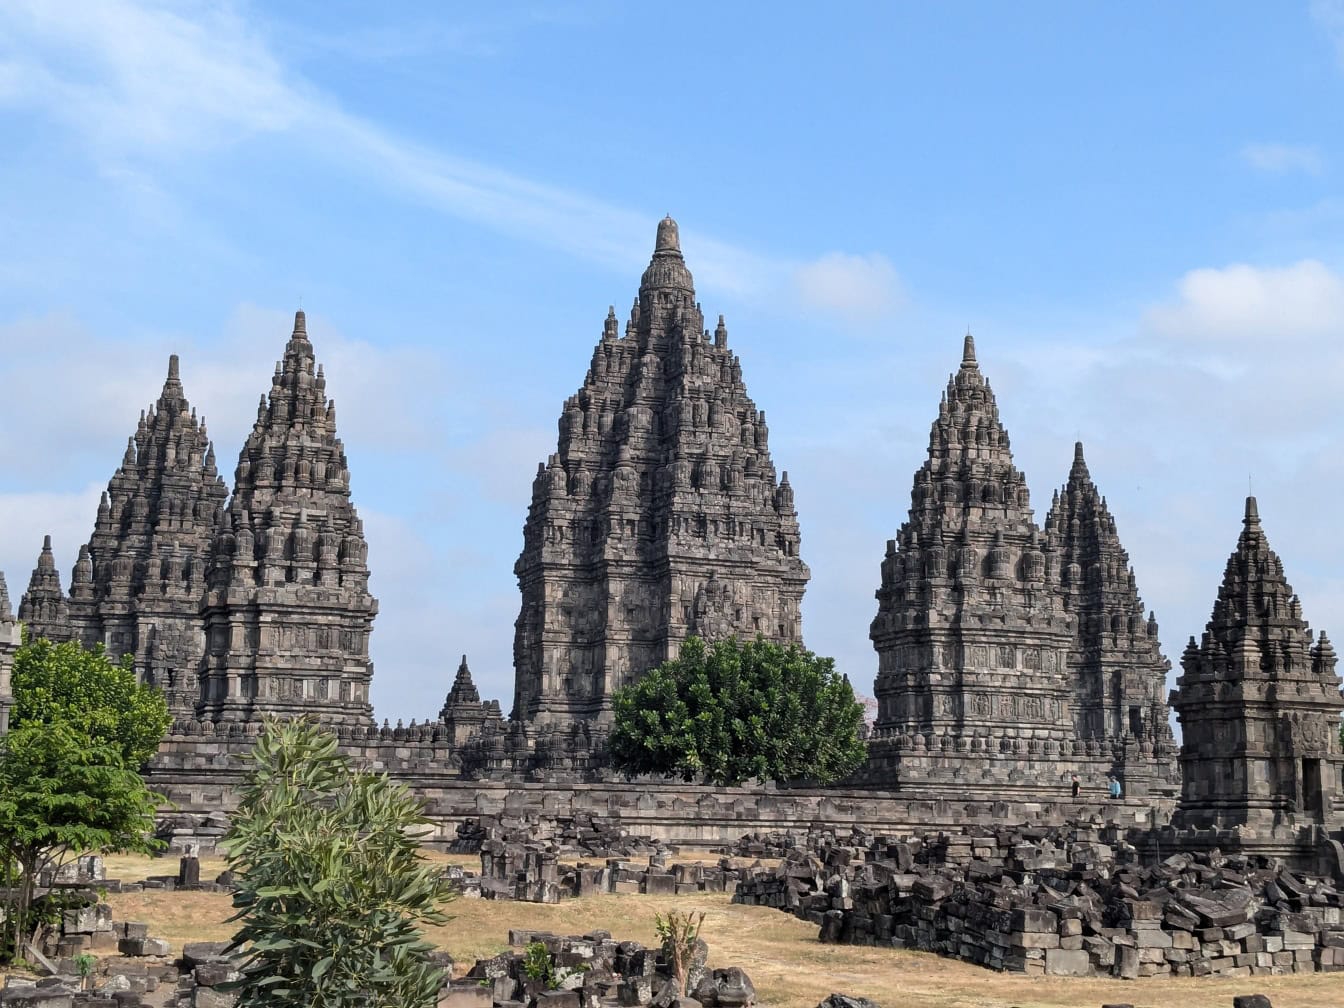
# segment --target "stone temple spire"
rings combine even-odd
[[[191,717],[199,699],[198,677],[203,647],[199,609],[205,586],[205,559],[215,518],[227,498],[227,489],[216,469],[215,454],[202,417],[199,421],[184,393],[177,355],[170,356],[164,385],[156,402],[142,415],[122,461],[101,499],[92,536],[80,552],[72,574],[69,612],[77,635],[86,647],[102,642],[114,659],[132,653],[139,678],[162,689],[175,716]]]
[[[266,713],[288,716],[311,715],[328,724],[365,725],[370,721],[368,640],[378,605],[368,590],[367,550],[362,524],[350,499],[350,474],[343,445],[335,431],[335,404],[326,398],[326,380],[307,334],[305,315],[301,310],[238,461],[232,498],[213,532],[205,607],[206,652],[200,713],[211,720],[249,720]]]
[[[502,719],[498,701],[482,702],[478,691],[473,681],[465,653],[459,665],[453,685],[440,712],[440,720],[446,727],[451,743],[460,745],[473,736],[479,734],[487,723],[498,724]]]
[[[68,641],[74,636],[70,621],[70,614],[54,559],[51,536],[46,535],[37,564],[32,572],[28,588],[21,601],[18,614],[19,620],[26,625],[32,639],[43,638],[55,642]]]
[[[1120,543],[1115,521],[1088,471],[1081,442],[1077,442],[1067,483],[1057,494],[1045,522],[1046,535],[1056,555],[1067,608],[1077,619],[1077,637],[1070,661],[1073,678],[1073,708],[1078,739],[1106,741],[1117,757],[1113,771],[1124,780],[1128,795],[1144,793],[1143,779],[1155,777],[1168,784],[1176,781],[1175,748],[1166,705],[1166,674],[1171,665],[1161,653],[1156,619],[1145,610],[1127,552]]]
[[[880,661],[875,689],[879,707],[871,749],[874,772],[905,785],[932,787],[952,781],[998,788],[1024,773],[1045,773],[1045,761],[1032,770],[1031,760],[1057,755],[1074,732],[1067,664],[1075,625],[1056,581],[1051,547],[1033,520],[1025,479],[1015,464],[991,386],[980,371],[973,338],[966,334],[960,367],[949,381],[931,429],[927,459],[915,475],[908,518],[886,549],[871,636]],[[1055,784],[1058,774],[1050,773],[1043,785]]]
[[[798,555],[799,534],[791,487],[779,480],[769,452],[766,419],[749,397],[723,321],[708,333],[680,245],[678,226],[669,216],[659,223],[651,259],[622,335],[614,310],[609,311],[581,389],[563,404],[557,451],[538,470],[516,571],[523,597],[515,634],[515,718],[548,722],[577,722],[608,717],[612,691],[676,654],[686,636],[763,635],[775,641],[797,641],[801,632],[800,604],[809,573]]]
[[[11,675],[14,654],[20,644],[21,638],[20,628],[11,611],[8,592],[3,573],[0,571],[0,736],[6,735],[9,727],[9,713],[13,703]]]
[[[1301,605],[1263,531],[1255,497],[1248,497],[1238,546],[1229,559],[1208,626],[1198,644],[1192,637],[1182,658],[1183,672],[1170,699],[1182,724],[1182,794],[1175,821],[1179,826],[1210,827],[1250,826],[1267,835],[1296,825],[1323,824],[1332,829],[1344,825],[1340,786],[1344,760],[1337,738],[1343,707],[1333,648],[1323,633],[1316,641],[1302,615]]]

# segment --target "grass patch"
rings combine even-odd
[[[1225,979],[1148,979],[1129,982],[1105,979],[1035,978],[999,973],[922,952],[819,944],[815,927],[774,909],[733,905],[725,894],[699,894],[676,896],[607,895],[553,905],[462,899],[449,906],[455,920],[427,932],[431,941],[453,954],[462,973],[474,960],[505,950],[510,927],[575,934],[602,927],[618,938],[654,944],[653,914],[671,909],[707,911],[702,935],[710,946],[712,966],[741,966],[751,976],[761,1001],[776,1008],[813,1008],[832,991],[864,996],[887,1008],[1088,1008],[1111,1002],[1130,1002],[1141,1008],[1227,1008],[1235,994],[1263,992],[1277,1008],[1337,1008],[1344,1000],[1344,976],[1333,974]],[[115,919],[149,922],[152,935],[168,939],[178,950],[185,941],[225,940],[232,935],[231,898],[227,894],[155,891],[109,895]],[[108,874],[126,880],[170,873],[176,859],[110,858]],[[205,858],[201,877],[213,878],[223,866]],[[458,860],[469,856],[433,855],[434,861]]]

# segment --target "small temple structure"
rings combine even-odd
[[[1344,769],[1339,736],[1343,705],[1334,649],[1324,631],[1314,637],[1277,554],[1271,549],[1261,523],[1256,498],[1247,497],[1241,534],[1227,564],[1208,625],[1198,642],[1192,636],[1182,657],[1182,673],[1170,698],[1182,728],[1180,801],[1174,820],[1176,827],[1226,829],[1263,837],[1292,832],[1302,826],[1344,827],[1341,775]]]

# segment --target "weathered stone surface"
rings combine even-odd
[[[1076,635],[1069,662],[1073,714],[1077,740],[1098,742],[1114,758],[1110,771],[1121,779],[1127,794],[1144,796],[1155,786],[1174,787],[1179,780],[1175,746],[1166,699],[1166,674],[1171,664],[1161,653],[1155,614],[1145,612],[1129,557],[1120,542],[1114,518],[1092,479],[1079,441],[1066,485],[1056,493],[1043,527],[1055,554],[1067,609],[1076,616]]]
[[[21,599],[18,610],[18,620],[25,624],[32,639],[42,638],[55,642],[63,642],[73,638],[74,632],[70,622],[69,604],[65,596],[55,564],[51,536],[46,535],[36,565],[31,574],[28,587]]]
[[[1132,771],[1136,789],[1174,788],[1173,749],[1162,694],[1166,664],[1158,649],[1155,620],[1146,620],[1109,512],[1087,473],[1079,444],[1064,495],[1057,495],[1044,531],[1033,521],[1025,478],[1015,466],[990,384],[980,371],[972,338],[966,335],[961,366],[950,380],[931,431],[927,461],[915,475],[908,518],[887,548],[870,636],[880,659],[875,689],[879,705],[866,777],[875,784],[997,794],[1029,780],[1038,794],[1065,794],[1074,773],[1091,794],[1103,793],[1106,775]]]
[[[343,445],[337,434],[335,403],[327,400],[325,378],[307,335],[304,312],[297,312],[292,333],[238,461],[232,498],[213,535],[204,609],[206,656],[200,715],[216,722],[255,721],[265,714],[314,717],[327,724],[365,727],[370,724],[368,641],[378,604],[368,591],[367,551],[361,522],[350,499],[350,475]]]
[[[1282,562],[1268,545],[1254,497],[1247,497],[1242,533],[1227,566],[1208,626],[1198,644],[1192,636],[1182,658],[1183,672],[1170,699],[1182,724],[1182,793],[1174,821],[1178,827],[1251,827],[1267,837],[1286,821],[1344,826],[1339,792],[1344,760],[1336,740],[1343,705],[1334,649],[1323,631],[1315,640],[1296,596],[1285,577]]]
[[[656,247],[622,337],[614,310],[609,313],[582,388],[564,405],[557,451],[538,471],[524,533],[524,549],[515,567],[523,597],[515,640],[515,717],[548,724],[607,718],[613,690],[675,655],[685,637],[763,636],[776,641],[800,640],[801,602],[809,571],[798,556],[799,534],[788,477],[778,480],[770,456],[765,418],[748,396],[721,318],[712,338],[706,329],[679,243],[677,224],[668,217],[658,227]]]
[[[75,638],[87,647],[102,643],[114,660],[131,653],[141,679],[162,689],[174,716],[188,718],[194,715],[200,694],[198,678],[203,649],[199,603],[205,588],[205,556],[215,518],[227,498],[227,488],[217,472],[215,454],[204,424],[185,397],[176,354],[171,357],[160,398],[141,417],[123,458],[100,501],[93,535],[81,549],[71,577],[69,616]]]

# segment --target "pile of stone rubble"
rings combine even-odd
[[[746,973],[739,968],[713,969],[708,964],[708,945],[699,939],[689,964],[684,995],[675,982],[666,956],[659,948],[647,948],[638,942],[614,940],[607,931],[593,931],[577,937],[525,931],[510,931],[509,940],[513,950],[522,950],[536,942],[545,946],[550,978],[529,977],[524,951],[511,951],[476,962],[463,980],[453,982],[439,1008],[600,1008],[605,1005],[640,1006],[651,1005],[655,1008],[745,1008],[755,1002],[755,989]]]
[[[666,847],[658,841],[628,833],[617,817],[604,817],[578,811],[570,817],[514,816],[485,816],[465,820],[457,827],[457,837],[450,847],[452,853],[478,853],[487,841],[500,841],[510,844],[536,845],[547,849],[589,857],[627,857],[665,851]]]
[[[846,841],[791,849],[777,869],[759,869],[739,883],[734,902],[778,907],[819,925],[821,941],[900,947],[931,951],[993,968],[1038,974],[1134,977],[1167,974],[1184,976],[1281,974],[1344,969],[1344,932],[1340,893],[1331,882],[1290,872],[1264,858],[1180,853],[1148,868],[1116,829],[1083,825],[1057,828],[1002,828],[967,834],[934,834],[895,838],[856,833]]]
[[[562,864],[556,850],[489,839],[480,851],[481,873],[477,878],[465,872],[452,873],[464,895],[498,899],[558,904],[562,899],[612,893],[659,895],[680,895],[698,892],[735,892],[741,873],[726,857],[713,866],[700,863],[669,863],[666,853],[651,854],[645,863],[610,857],[601,866],[587,863]]]

